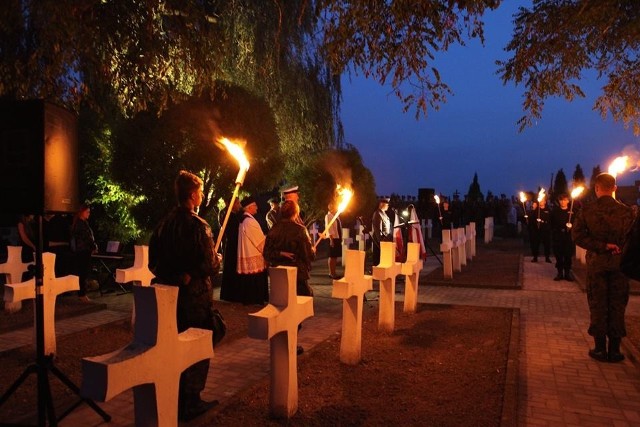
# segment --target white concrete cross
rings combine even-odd
[[[462,267],[467,266],[466,246],[466,242],[465,227],[460,227],[456,229],[454,231],[455,234],[457,229],[457,235],[458,245],[457,245],[459,256],[460,263]]]
[[[443,255],[443,274],[444,278],[449,279],[453,279],[453,261],[452,257],[453,247],[453,242],[451,238],[451,230],[444,229],[446,230],[442,230],[442,242],[440,246],[440,250]]]
[[[353,239],[350,236],[350,230],[346,227],[345,226],[342,230],[342,250],[341,265],[345,266],[345,264],[346,251],[348,251],[351,243],[353,243]]]
[[[355,228],[355,232],[356,240],[358,243],[358,250],[363,251],[367,250],[366,249],[366,235],[364,232],[364,225],[359,221],[361,220],[357,220],[356,223]]]
[[[296,289],[297,267],[269,267],[270,285],[270,304],[258,312],[249,314],[249,337],[257,339],[270,340],[270,363],[271,367],[270,408],[272,415],[281,418],[290,418],[297,412],[298,403],[297,357],[296,352],[298,332],[298,326],[304,319],[313,316],[313,298],[306,296],[297,296]]]
[[[471,235],[472,237],[471,224],[467,225],[466,225],[464,229],[465,233],[465,252],[467,261],[471,261],[472,259],[471,246],[472,244]]]
[[[484,221],[484,230],[485,228],[484,241],[486,243],[490,243],[493,239],[494,222],[494,218],[492,217],[486,217]]]
[[[471,246],[470,245],[471,251],[471,256],[472,258],[476,256],[476,235],[477,237],[476,228],[476,223],[474,222],[470,222],[470,233],[467,238],[470,240]]]
[[[178,426],[178,399],[180,375],[185,369],[198,362],[213,357],[212,331],[198,328],[190,328],[179,334],[177,329],[176,308],[179,288],[174,286],[156,285],[145,287],[135,285],[133,291],[138,320],[135,325],[133,342],[122,348],[107,354],[82,359],[82,377],[81,396],[98,401],[107,401],[133,387],[135,420],[135,426]]]
[[[311,228],[309,232],[313,237],[312,238],[313,246],[316,243],[318,236],[319,233],[317,224],[315,222],[311,225],[310,229]]]
[[[420,258],[420,243],[409,242],[407,249],[407,258],[401,267],[401,273],[405,275],[405,289],[404,304],[403,308],[404,312],[415,313],[417,308],[419,274],[423,267],[423,262]]]
[[[451,230],[452,250],[452,259],[453,269],[456,273],[462,271],[462,261],[460,257],[460,252],[459,248],[460,244],[460,240],[458,234],[458,230],[459,229],[455,228]]]
[[[27,271],[29,265],[34,263],[22,263],[22,246],[7,246],[7,259],[5,263],[0,264],[0,274],[4,274],[6,279],[4,283],[20,283],[22,279],[22,274]],[[5,311],[13,313],[19,311],[22,306],[21,300],[14,302],[5,302]]]
[[[146,245],[134,245],[134,251],[135,257],[133,266],[125,269],[116,269],[115,281],[118,283],[127,283],[133,281],[140,281],[142,286],[148,286],[151,284],[151,280],[155,277],[148,267],[148,253],[149,247]]]
[[[43,281],[42,286],[44,333],[44,355],[56,354],[55,311],[56,300],[58,295],[66,292],[79,290],[79,280],[78,276],[70,275],[59,278],[55,278],[55,254],[46,252],[42,254],[43,264]],[[35,277],[25,282],[5,285],[4,300],[9,303],[36,298],[35,281]],[[35,342],[35,326],[34,328],[34,344]]]
[[[342,331],[340,349],[340,362],[350,365],[357,365],[361,359],[362,321],[362,314],[365,292],[372,290],[372,276],[364,275],[365,257],[365,252],[357,250],[347,250],[345,273],[343,278],[333,281],[332,297],[343,299]]]
[[[427,232],[425,233],[423,229],[423,235],[427,235],[427,238],[430,239],[432,238],[433,228],[433,224],[432,219],[427,219],[426,222],[426,226],[423,226],[423,228],[426,228]]]
[[[380,281],[379,312],[378,329],[388,332],[393,332],[395,325],[395,286],[396,276],[401,272],[401,263],[395,263],[395,242],[380,242],[381,251],[380,262],[377,266],[372,267],[373,278]]]

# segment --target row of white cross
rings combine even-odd
[[[134,339],[132,343],[109,354],[82,359],[83,379],[81,392],[84,397],[100,401],[107,401],[126,390],[133,388],[136,425],[177,426],[177,391],[181,372],[198,361],[213,357],[211,331],[193,328],[178,334],[175,315],[178,288],[171,286],[155,285],[150,287],[134,286],[134,308],[142,321],[135,322]],[[343,299],[343,327],[340,350],[340,359],[343,363],[353,365],[361,361],[362,313],[364,294],[372,289],[372,279],[380,281],[380,306],[379,329],[390,332],[394,330],[395,279],[398,274],[406,275],[405,311],[416,312],[418,276],[422,267],[418,244],[410,243],[406,263],[396,263],[394,259],[395,249],[394,243],[384,241],[381,253],[381,264],[373,268],[373,276],[364,275],[364,251],[347,250],[345,277],[334,281],[333,297]],[[298,400],[296,348],[298,324],[313,314],[313,299],[296,295],[296,269],[292,267],[270,268],[271,287],[270,304],[262,310],[249,316],[249,336],[258,339],[270,339],[271,357],[271,412],[276,416],[289,418],[297,411]],[[78,289],[78,276],[54,277],[55,254],[45,253],[43,257],[44,271],[42,291],[45,304],[45,354],[55,354],[54,314],[56,297],[61,293]],[[31,281],[6,286],[5,301],[15,301],[35,297],[35,282]],[[120,279],[134,277],[121,271]]]

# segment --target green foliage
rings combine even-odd
[[[152,228],[176,201],[173,192],[173,182],[180,169],[188,169],[203,178],[205,197],[199,211],[201,215],[211,221],[217,216],[219,199],[230,200],[239,168],[236,160],[215,143],[220,136],[246,141],[245,150],[251,165],[242,189],[252,192],[268,190],[276,184],[281,175],[279,167],[282,163],[274,119],[270,108],[263,100],[240,88],[218,85],[214,102],[201,96],[170,107],[159,117],[147,112],[140,113],[122,125],[114,135],[114,177],[131,191],[148,196],[136,209],[136,217],[140,218],[145,228]]]
[[[293,176],[295,182],[300,188],[300,199],[301,207],[305,213],[305,220],[309,223],[323,219],[326,213],[329,202],[336,199],[336,188],[338,184],[352,189],[354,193],[352,200],[342,216],[344,222],[352,220],[358,216],[370,216],[377,205],[375,190],[375,181],[370,171],[364,166],[360,154],[355,147],[348,145],[343,148],[326,150],[314,156],[312,160],[297,170],[297,174]]]
[[[92,204],[92,220],[96,234],[102,240],[117,240],[123,242],[127,242],[140,238],[142,231],[132,212],[135,207],[145,200],[145,195],[126,190],[111,178],[111,172],[113,161],[113,149],[111,131],[97,115],[88,110],[83,110],[79,122],[80,160],[82,181],[85,185],[81,186],[81,193],[84,199]]]
[[[331,64],[334,74],[340,74],[348,70],[373,78],[382,84],[390,83],[394,92],[403,103],[405,112],[412,106],[416,106],[416,117],[427,114],[428,108],[438,109],[452,91],[441,78],[439,71],[431,65],[437,53],[446,50],[453,44],[465,45],[465,37],[483,39],[483,24],[480,18],[486,9],[496,9],[501,0],[479,0],[457,1],[440,0],[426,1],[390,1],[368,0],[353,1],[337,0],[317,0],[316,7],[323,39],[321,43],[323,51]]]
[[[593,106],[605,117],[610,113],[615,120],[624,122],[625,126],[632,125],[635,135],[640,134],[640,62],[638,55],[640,44],[640,2],[627,0],[534,0],[532,8],[520,8],[515,17],[515,30],[507,50],[513,52],[513,57],[506,61],[498,61],[499,73],[506,84],[509,80],[526,87],[523,104],[526,115],[519,120],[520,130],[532,124],[533,120],[541,117],[545,99],[558,96],[570,101],[577,97],[585,97],[579,82],[585,70],[596,69],[599,78],[606,78],[602,93]]]

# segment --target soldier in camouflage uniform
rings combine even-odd
[[[612,196],[616,189],[615,179],[612,175],[604,173],[596,176],[595,185],[596,201],[585,206],[578,214],[572,233],[572,237],[577,245],[587,250],[587,296],[590,312],[590,325],[587,333],[594,337],[595,348],[589,351],[589,356],[599,361],[619,362],[625,359],[620,352],[620,343],[626,332],[624,316],[629,297],[629,280],[620,271],[621,250],[634,220],[635,214],[633,209],[615,200]],[[608,351],[606,340],[607,335],[609,339]]]
[[[212,313],[212,290],[211,277],[219,271],[220,259],[214,252],[211,227],[194,212],[202,202],[202,179],[186,171],[181,171],[175,182],[175,191],[179,204],[161,221],[152,234],[149,246],[149,267],[156,277],[155,283],[178,286],[179,290],[177,305],[177,325],[179,333],[191,327],[213,329]],[[219,402],[205,402],[200,397],[200,393],[205,387],[209,366],[209,359],[195,363],[183,372],[180,379],[179,398],[179,418],[185,422],[205,412]]]

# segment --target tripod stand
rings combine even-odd
[[[53,354],[45,355],[44,350],[44,305],[42,288],[43,284],[44,270],[42,258],[43,238],[43,232],[42,215],[37,215],[37,239],[35,259],[35,321],[36,343],[36,359],[35,363],[27,367],[18,378],[0,398],[0,408],[8,399],[33,372],[37,375],[37,425],[41,427],[46,426],[48,419],[49,425],[54,426],[83,402],[87,404],[107,422],[112,418],[90,399],[82,398],[63,413],[60,417],[56,418],[49,381],[49,372],[53,373],[56,377],[77,395],[80,396],[80,389],[53,364]]]

